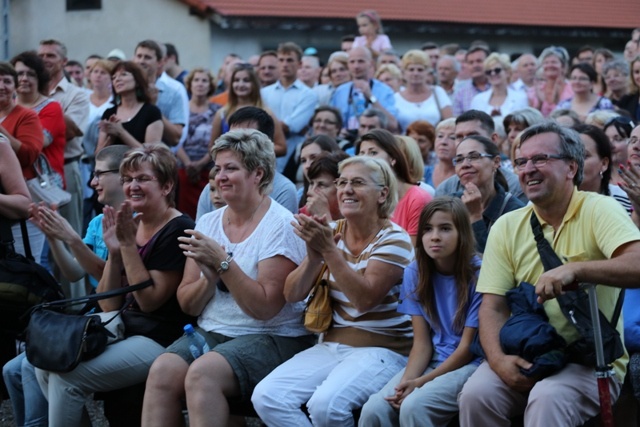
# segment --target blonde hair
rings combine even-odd
[[[400,69],[394,64],[390,63],[386,64],[384,64],[380,66],[377,70],[375,74],[375,79],[379,79],[382,74],[386,72],[387,73],[388,73],[393,77],[397,79],[402,80],[402,73]]]
[[[396,206],[398,201],[398,186],[395,174],[388,163],[382,160],[366,156],[355,156],[346,159],[340,162],[338,170],[341,176],[343,171],[347,166],[354,165],[363,165],[369,171],[371,179],[377,184],[387,188],[388,192],[386,200],[378,206],[378,216],[381,218],[389,218]]]
[[[512,68],[510,60],[508,55],[500,53],[494,52],[487,57],[484,62],[484,68],[485,70],[489,69],[491,64],[496,63],[500,65],[508,74],[511,74]]]
[[[412,183],[416,183],[422,181],[424,176],[424,163],[419,145],[413,137],[402,135],[395,135],[395,137],[398,142],[399,147],[405,156],[407,160],[409,168],[409,173],[412,179]]]
[[[427,68],[432,68],[431,62],[427,54],[421,50],[413,49],[406,52],[402,57],[402,68],[405,69],[410,65],[416,64],[425,66]]]

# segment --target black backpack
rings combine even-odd
[[[28,316],[24,315],[35,305],[44,302],[65,299],[60,285],[50,273],[35,261],[31,252],[25,220],[21,220],[22,237],[26,256],[16,253],[14,247],[14,242],[9,219],[0,216],[0,327],[3,333],[18,334],[23,332],[28,322]]]

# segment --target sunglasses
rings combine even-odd
[[[485,74],[488,76],[495,75],[499,75],[502,73],[503,69],[504,68],[498,67],[497,66],[496,68],[485,70]]]

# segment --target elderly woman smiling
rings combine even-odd
[[[181,238],[181,247],[188,258],[177,294],[180,305],[185,312],[198,317],[198,331],[203,335],[211,351],[194,360],[189,348],[189,339],[184,337],[175,342],[153,364],[147,382],[143,411],[142,424],[146,426],[169,426],[182,424],[182,399],[185,395],[191,425],[226,425],[229,415],[228,398],[244,400],[250,397],[255,385],[278,365],[312,344],[312,338],[301,323],[303,304],[286,303],[283,292],[286,277],[305,258],[304,243],[294,234],[291,224],[293,215],[269,197],[275,170],[275,156],[272,143],[266,135],[254,130],[233,130],[217,139],[211,153],[215,163],[216,187],[227,205],[201,217],[195,230],[187,230],[191,238]]]
[[[414,257],[409,237],[403,230],[388,220],[397,200],[396,179],[388,164],[381,160],[358,156],[340,162],[340,176],[336,181],[338,203],[344,219],[337,222],[342,231],[335,236],[331,226],[325,221],[302,215],[297,215],[296,232],[307,244],[307,256],[300,266],[288,276],[285,286],[285,296],[288,301],[301,301],[307,296],[324,262],[328,267],[334,321],[324,336],[323,342],[297,355],[277,368],[256,387],[252,399],[255,408],[264,423],[274,426],[354,426],[352,411],[360,407],[404,366],[411,342],[412,333],[409,318],[396,312],[403,270]],[[300,408],[305,402],[311,417],[311,422]]]

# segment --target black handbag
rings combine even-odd
[[[110,319],[103,323],[99,315],[76,315],[63,313],[64,308],[73,305],[92,302],[117,296],[143,289],[151,285],[153,280],[148,280],[137,285],[125,287],[92,295],[40,304],[33,308],[27,329],[26,340],[26,356],[30,363],[36,367],[44,370],[63,373],[72,371],[82,361],[90,360],[105,351],[110,337],[115,336],[104,327],[112,321],[130,305],[132,299],[127,299],[119,311]]]
[[[570,323],[577,329],[581,338],[566,347],[566,351],[569,361],[591,367],[597,366],[593,323],[590,310],[588,295],[583,290],[568,291],[557,297],[561,310]],[[619,333],[616,329],[624,298],[624,289],[622,289],[618,298],[611,320],[607,319],[602,312],[598,311],[600,323],[605,363],[610,364],[624,354],[624,348]],[[545,238],[540,224],[534,212],[532,212],[530,222],[540,257],[546,272],[563,264],[549,243]]]
[[[11,229],[10,221],[4,217],[0,216],[0,326],[3,331],[18,335],[23,332],[27,324],[24,315],[34,306],[43,302],[63,299],[64,295],[59,284],[49,272],[35,261],[32,255],[25,220],[20,221],[25,256],[15,252],[13,235]]]

